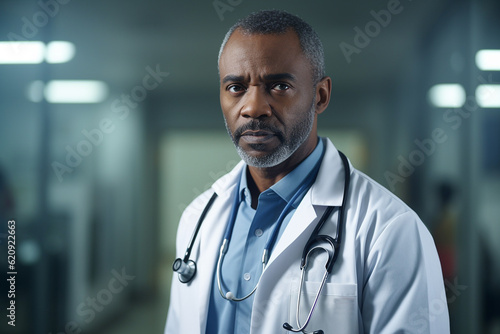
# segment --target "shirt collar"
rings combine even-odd
[[[320,161],[324,147],[323,140],[318,137],[318,143],[312,153],[293,170],[275,184],[262,193],[273,192],[275,193],[288,203],[295,193],[305,180],[309,174]],[[247,183],[246,165],[241,174],[241,180],[239,192],[238,192],[240,201],[244,199],[246,200],[250,200],[250,194]],[[295,207],[298,204],[294,204]]]

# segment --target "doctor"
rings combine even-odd
[[[332,79],[325,75],[322,44],[310,25],[297,17],[282,11],[273,10],[257,12],[238,22],[227,33],[219,52],[220,102],[228,132],[242,160],[232,171],[214,183],[212,187],[192,202],[181,218],[177,239],[177,255],[182,259],[191,240],[189,259],[197,264],[194,276],[174,275],[165,333],[221,333],[290,333],[305,326],[305,332],[328,333],[449,333],[448,311],[440,265],[432,238],[416,214],[390,192],[348,164],[344,165],[338,151],[328,139],[319,138],[317,134],[317,118],[329,105]],[[301,270],[302,252],[327,207],[334,208],[319,233],[337,238],[340,223],[343,229],[340,247],[336,252],[320,241],[308,257],[307,270]],[[337,256],[330,274],[325,277],[325,264],[335,252]],[[192,235],[204,210],[204,218],[197,235]],[[344,196],[345,223],[339,219]],[[225,255],[219,254],[225,238]],[[267,253],[267,262],[262,262],[264,249]],[[343,187],[350,182],[346,195]],[[317,304],[313,306],[318,291]]]

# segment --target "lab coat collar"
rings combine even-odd
[[[326,149],[324,157],[319,170],[317,178],[310,191],[311,193],[311,204],[315,206],[341,206],[342,202],[344,185],[344,171],[342,161],[336,148],[328,138],[324,138],[324,142]]]
[[[218,196],[223,196],[228,191],[232,191],[238,182],[238,178],[242,177],[241,176],[242,169],[247,165],[241,160],[229,173],[223,176],[215,182],[212,186],[213,190],[217,193]]]

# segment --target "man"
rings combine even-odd
[[[300,18],[281,11],[263,11],[253,14],[235,24],[226,35],[219,53],[220,100],[228,132],[243,160],[231,172],[214,183],[211,189],[193,201],[182,216],[177,237],[177,254],[183,256],[200,217],[206,216],[187,256],[198,264],[194,276],[183,271],[189,264],[187,257],[173,265],[179,274],[174,276],[170,305],[165,333],[286,333],[292,329],[332,333],[448,333],[449,327],[446,300],[439,262],[432,238],[416,214],[388,191],[351,166],[344,165],[339,153],[330,141],[317,136],[317,118],[328,107],[331,91],[331,79],[325,76],[322,45],[314,30]],[[332,258],[333,247],[324,242],[314,243],[308,258],[308,265],[301,280],[301,260],[304,248],[327,207],[334,208],[319,233],[336,238],[338,231],[340,211],[344,196],[346,218],[340,247],[330,275],[325,276],[325,263]],[[311,315],[307,316],[319,290],[319,297]],[[343,185],[349,180],[350,186],[346,196]],[[350,169],[350,178],[343,174]]]

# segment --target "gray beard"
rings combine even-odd
[[[288,137],[285,137],[283,142],[276,150],[265,156],[261,157],[255,157],[247,154],[236,141],[229,128],[225,119],[226,128],[235,146],[240,157],[247,165],[259,168],[265,168],[277,166],[288,159],[307,139],[312,129],[315,115],[314,100],[307,116],[304,120],[293,127]]]

